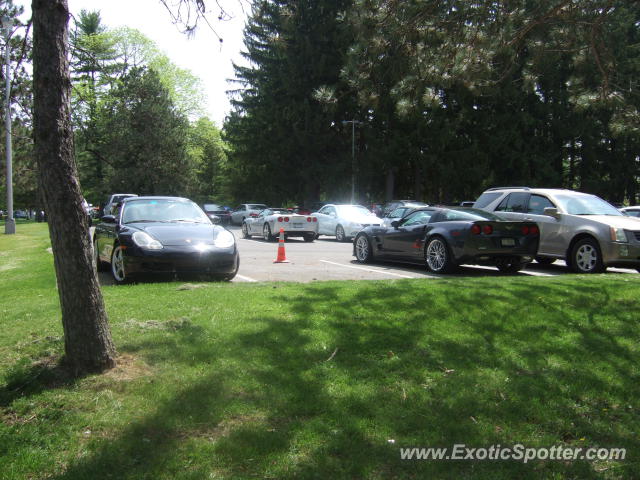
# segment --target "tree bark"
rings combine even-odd
[[[68,59],[68,25],[69,13],[67,0],[32,0],[32,13],[34,33],[33,51],[34,87],[34,138],[39,180],[47,214],[62,314],[65,349],[65,360],[77,373],[101,371],[115,366],[115,348],[112,341],[106,312],[96,273],[92,265],[92,249],[87,216],[82,206],[82,198],[74,156],[73,134],[70,113],[70,95],[71,87]]]

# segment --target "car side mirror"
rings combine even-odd
[[[552,217],[557,219],[561,216],[560,215],[558,211],[557,208],[551,207],[545,207],[543,211],[544,215]]]
[[[101,218],[102,223],[103,222],[109,224],[115,224],[116,222],[116,217],[113,215],[106,215]]]
[[[400,221],[395,220],[397,221],[391,221],[391,226],[396,229],[398,229],[400,224]]]

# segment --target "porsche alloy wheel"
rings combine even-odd
[[[116,245],[113,250],[111,258],[111,272],[116,284],[122,284],[126,283],[129,279],[127,275],[126,276],[124,257],[124,249],[120,245]]]

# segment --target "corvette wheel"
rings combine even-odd
[[[251,235],[249,233],[248,227],[245,221],[242,224],[242,237],[245,239],[250,239],[251,237]]]
[[[447,273],[451,272],[455,269],[455,265],[451,257],[447,243],[442,237],[433,237],[428,243],[425,249],[425,260],[427,268],[434,273]]]
[[[364,234],[358,236],[355,241],[355,254],[356,258],[359,263],[368,263],[372,260],[372,256],[371,245],[368,238]]]
[[[273,237],[269,226],[266,222],[263,227],[263,237],[265,241],[269,242],[273,241]]]

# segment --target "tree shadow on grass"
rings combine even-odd
[[[13,366],[5,376],[5,384],[0,387],[0,407],[8,407],[16,400],[20,398],[26,398],[37,395],[48,390],[70,387],[87,375],[83,373],[79,374],[60,360],[58,356],[49,355],[41,357],[37,361],[26,360]]]
[[[246,316],[247,327],[214,345],[201,328],[177,329],[175,338],[133,342],[124,347],[159,362],[206,367],[201,374],[168,397],[149,402],[148,411],[112,438],[92,444],[90,455],[74,462],[60,478],[246,478],[601,478],[602,469],[613,469],[610,478],[630,477],[634,463],[596,465],[583,462],[548,462],[400,461],[399,447],[451,447],[456,443],[487,448],[492,445],[550,447],[556,445],[624,447],[631,453],[640,451],[637,435],[638,361],[638,321],[630,320],[626,310],[596,288],[576,281],[576,290],[567,292],[567,304],[545,303],[545,299],[556,298],[566,283],[531,284],[514,282],[510,288],[485,291],[461,288],[462,282],[450,282],[439,288],[437,296],[431,294],[430,282],[375,282],[351,291],[333,283],[302,286],[296,296],[274,296],[274,301],[286,306],[279,316],[253,314]],[[628,342],[619,340],[626,326]],[[524,298],[531,310],[521,312]]]

